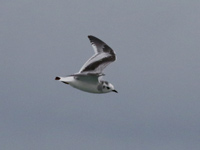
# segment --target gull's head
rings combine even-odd
[[[104,81],[102,85],[102,91],[105,93],[109,92],[113,92],[118,93],[115,89],[113,85],[112,84],[107,82],[108,81]]]

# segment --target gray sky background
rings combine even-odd
[[[104,1],[86,0],[74,1],[64,0],[7,0],[1,1],[0,10],[0,119],[0,146],[2,150],[62,150],[66,149],[81,150],[176,150],[200,150],[200,145],[200,13],[200,1],[173,0],[153,1],[135,0],[110,0]],[[93,35],[101,39],[114,49],[117,55],[117,61],[106,68],[104,72],[106,75],[104,79],[114,84],[119,93],[99,94],[91,94],[80,91],[54,80],[55,76],[63,76],[77,72],[88,58],[94,53],[87,36]]]

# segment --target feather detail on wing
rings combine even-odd
[[[94,73],[101,74],[104,68],[116,60],[116,56],[113,50],[105,43],[99,39],[93,36],[88,36],[89,39],[95,52],[95,53],[82,67],[79,72],[80,73]]]

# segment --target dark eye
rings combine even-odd
[[[105,86],[102,87],[105,88]]]
[[[107,89],[110,89],[108,86]]]

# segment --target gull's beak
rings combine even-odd
[[[113,92],[118,93],[116,90],[112,90]]]

